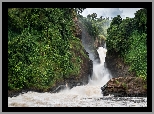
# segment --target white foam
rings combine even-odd
[[[104,66],[105,59],[107,50],[105,48],[101,47],[96,51],[98,51],[101,63],[97,65],[95,61],[93,67],[93,74],[92,79],[90,79],[88,84],[86,85],[81,86],[77,86],[71,89],[68,88],[59,92],[60,93],[54,93],[52,94],[47,92],[45,93],[30,92],[23,94],[20,95],[16,97],[11,97],[13,98],[8,97],[8,106],[11,107],[13,106],[18,107],[25,107],[23,106],[30,107],[102,107],[119,106],[117,107],[123,106],[121,107],[130,106],[138,106],[138,104],[135,104],[129,103],[129,105],[124,105],[128,103],[124,103],[119,101],[112,101],[112,97],[110,101],[106,100],[100,100],[101,96],[102,98],[103,96],[101,93],[101,87],[106,84],[111,77],[111,76],[108,72],[108,71]],[[146,106],[146,102],[145,104],[140,105],[142,106]]]

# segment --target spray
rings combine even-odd
[[[97,51],[99,55],[100,63],[95,62],[96,60],[93,62],[93,75],[91,79],[90,79],[88,84],[90,85],[101,86],[105,85],[112,77],[110,73],[109,73],[107,68],[104,66],[106,54],[107,53],[107,49],[102,47],[99,47],[97,50]]]
[[[19,96],[12,98],[8,98],[8,106],[17,106],[22,107],[20,106],[32,107],[36,107],[40,106],[40,107],[44,106],[44,107],[48,106],[53,107],[68,107],[66,106],[72,107],[76,106],[76,107],[80,106],[81,107],[89,106],[92,107],[99,106],[103,106],[106,104],[102,101],[96,100],[94,99],[99,99],[103,97],[101,87],[103,87],[110,78],[110,76],[107,70],[104,66],[105,59],[107,50],[105,48],[101,47],[99,47],[97,51],[99,55],[100,59],[100,63],[95,62],[96,60],[93,61],[94,65],[93,66],[93,74],[92,79],[90,79],[88,84],[86,85],[73,87],[72,89],[69,89],[66,84],[66,88],[62,90],[57,93],[45,93],[29,92]],[[63,87],[60,86],[58,89]]]

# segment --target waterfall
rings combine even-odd
[[[97,63],[95,59],[93,62],[94,63],[93,68],[93,75],[88,84],[86,85],[73,87],[72,89],[67,88],[57,93],[52,93],[52,94],[47,92],[43,93],[31,92],[30,90],[28,93],[22,94],[16,97],[10,98],[9,96],[8,99],[8,107],[110,107],[112,106],[117,107],[121,107],[140,106],[146,106],[146,103],[147,101],[145,97],[145,102],[143,102],[143,98],[138,100],[142,100],[142,102],[137,105],[136,102],[131,102],[127,99],[129,98],[124,98],[124,102],[123,100],[121,101],[113,100],[114,97],[110,96],[103,96],[101,92],[101,87],[112,77],[109,73],[107,68],[104,66],[107,49],[103,48],[104,47],[99,47],[97,51],[99,55],[100,61],[100,63]]]
[[[102,86],[106,84],[112,77],[107,68],[104,66],[106,54],[107,53],[107,49],[102,47],[99,47],[97,50],[97,51],[99,55],[100,63],[94,62],[97,60],[94,60],[93,65],[93,75],[91,80],[90,78],[89,84],[91,85],[95,85]]]
[[[104,48],[107,49],[106,46],[106,41],[104,44]]]
[[[20,107],[24,106],[33,107],[43,106],[44,107],[48,106],[53,107],[65,107],[67,106],[72,107],[76,106],[76,107],[80,106],[82,107],[87,106],[94,107],[99,105],[96,104],[102,104],[100,106],[102,106],[106,104],[101,101],[97,101],[94,99],[99,99],[103,97],[101,89],[101,87],[107,83],[111,77],[106,67],[104,66],[107,49],[103,48],[104,47],[99,47],[97,50],[97,51],[99,55],[100,63],[96,62],[98,61],[94,59],[94,57],[93,53],[91,53],[90,49],[88,50],[90,56],[93,61],[93,73],[92,78],[89,79],[89,83],[87,85],[77,86],[70,89],[68,88],[66,88],[62,90],[57,93],[51,93],[53,94],[46,92],[47,93],[42,93],[32,92],[30,91],[22,95],[20,95],[16,97],[10,98],[8,96],[8,106],[11,107],[11,106]]]
[[[99,55],[100,60],[100,64],[104,65],[106,55],[107,49],[103,48],[104,47],[99,47],[97,51]]]

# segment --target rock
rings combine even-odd
[[[54,91],[51,92],[53,93],[57,93],[61,91],[62,90],[66,89],[67,87],[67,85],[62,85],[58,86]]]
[[[107,86],[107,84],[105,84],[102,88],[101,86],[101,90],[104,91]]]
[[[77,82],[77,86],[80,86],[82,84],[78,83]]]
[[[113,96],[123,97],[127,96],[134,97],[132,96],[137,97],[146,97],[147,95],[147,84],[146,80],[141,79],[143,78],[137,77],[119,77],[117,78],[113,78],[108,81],[102,88],[101,86],[102,93],[105,97],[106,96],[110,94],[115,95]]]
[[[106,64],[106,68],[107,67],[114,78],[121,77],[119,76],[125,77],[130,76],[135,77],[136,76],[135,72],[129,72],[129,66],[125,64],[123,60],[117,56],[119,54],[115,53],[112,54],[110,53],[109,52],[108,50],[105,60]]]
[[[90,73],[89,71],[90,78],[92,78],[93,70],[93,61],[91,60],[89,60],[89,67]]]

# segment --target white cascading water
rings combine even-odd
[[[105,64],[105,60],[107,49],[103,48],[104,47],[99,47],[97,51],[99,55],[100,61],[100,63],[96,63],[94,60],[93,67],[93,74],[92,78],[89,82],[90,85],[94,85],[101,86],[105,85],[107,82],[108,81],[110,80],[111,76],[108,71],[106,67],[105,69],[104,62]]]
[[[52,93],[54,94],[49,93],[45,93],[29,92],[12,98],[8,98],[9,104],[9,106],[30,106],[56,106],[54,107],[61,106],[90,106],[89,102],[85,102],[88,101],[85,99],[90,98],[90,99],[95,98],[99,98],[103,96],[101,92],[101,87],[110,79],[109,75],[110,76],[108,72],[104,66],[105,59],[107,50],[105,48],[101,47],[99,47],[97,51],[99,55],[100,61],[100,63],[96,63],[94,60],[93,69],[93,75],[88,84],[86,85],[81,86],[77,86],[71,89],[68,88],[59,92],[60,93]],[[14,101],[16,98],[18,102],[14,102]],[[92,107],[94,103],[92,103],[91,105]]]
[[[127,98],[122,98],[125,99],[121,101],[113,99],[113,96],[103,96],[101,92],[101,87],[105,84],[106,84],[108,80],[112,77],[104,66],[105,59],[107,50],[105,48],[101,47],[99,47],[97,51],[99,55],[100,61],[100,63],[97,63],[94,59],[93,64],[93,75],[88,84],[86,85],[81,86],[77,86],[71,89],[68,88],[59,92],[60,93],[52,93],[52,94],[47,92],[45,93],[30,92],[23,94],[18,95],[20,96],[10,98],[9,96],[8,99],[8,106],[11,107],[117,107],[144,106],[142,107],[146,106],[146,98],[141,98],[145,101],[144,102],[139,104],[139,105],[132,101],[132,102]]]
[[[24,99],[25,101],[25,103],[23,103],[23,106],[47,106],[49,103],[51,107],[52,106],[82,106],[83,99],[89,98],[93,98],[95,97],[99,98],[103,96],[101,92],[101,87],[110,79],[109,74],[104,66],[105,59],[107,50],[105,48],[101,47],[99,47],[98,50],[97,49],[100,59],[100,63],[96,63],[94,60],[93,71],[93,75],[88,84],[86,85],[81,86],[77,86],[71,89],[68,88],[59,92],[60,93],[52,93],[54,94],[49,93],[45,93],[29,92],[12,98],[8,98],[10,103],[9,104],[10,107],[12,103],[14,106],[21,106],[21,103],[19,103],[20,99],[22,99],[22,103]],[[18,102],[15,102],[13,103],[13,99],[18,99]],[[89,105],[88,101],[87,104],[88,105]],[[27,100],[29,101],[26,101]]]

